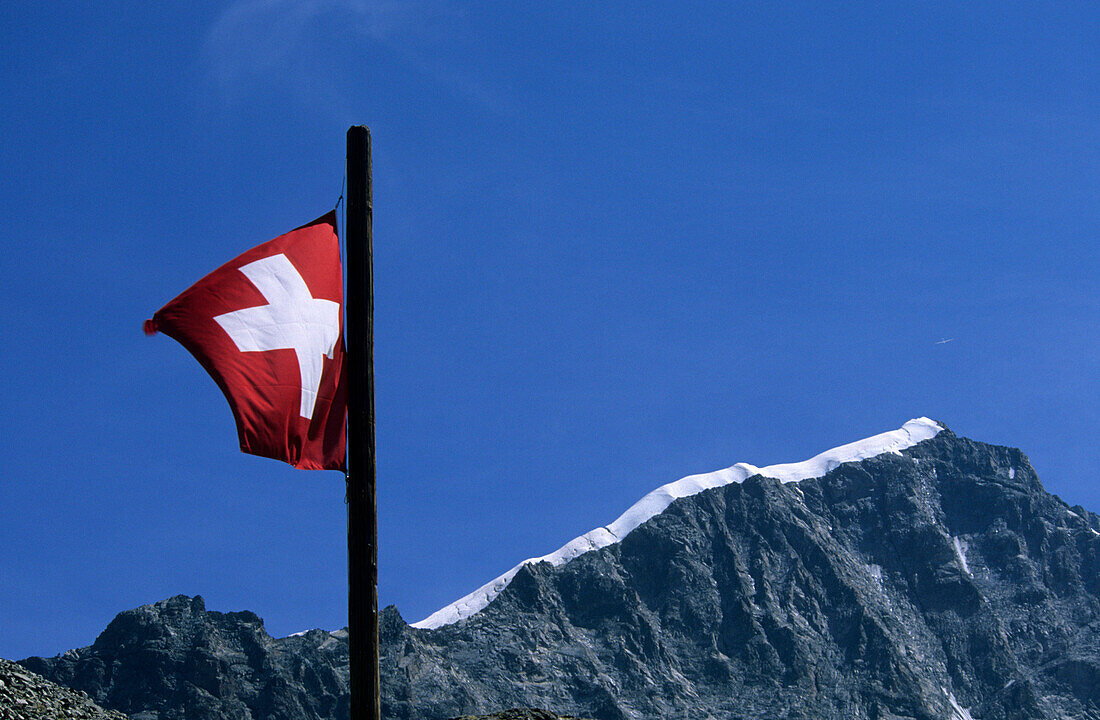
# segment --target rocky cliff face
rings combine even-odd
[[[385,717],[430,720],[523,705],[607,720],[642,718],[946,718],[991,720],[1053,717],[1100,718],[1100,517],[1046,494],[1025,456],[1016,450],[972,442],[946,431],[907,450],[840,466],[821,478],[786,484],[760,476],[681,499],[616,543],[555,568],[546,563],[523,568],[491,605],[466,620],[434,630],[414,630],[390,607],[381,619]],[[346,718],[346,645],[341,635],[319,632],[273,641],[252,613],[205,613],[199,600],[176,598],[120,615],[90,648],[24,664],[58,682],[85,690],[103,705],[143,718]]]
[[[57,683],[86,692],[99,704],[125,713],[135,720],[184,720],[276,718],[348,718],[348,652],[345,631],[330,633],[318,630],[276,641],[267,634],[259,617],[250,612],[225,613],[206,611],[202,597],[179,596],[118,614],[90,647],[70,651],[52,659],[30,658],[20,663]]]

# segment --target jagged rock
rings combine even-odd
[[[0,659],[0,720],[127,720],[126,716],[118,712],[106,710],[93,703],[86,695],[57,685],[13,662]]]
[[[1008,720],[1061,717],[1100,719],[1100,517],[1047,494],[1021,451],[974,442],[944,431],[910,449],[840,466],[820,478],[787,484],[761,476],[680,499],[617,543],[553,568],[547,563],[523,567],[493,603],[468,619],[430,631],[411,628],[391,606],[380,618],[384,717],[394,720],[433,720],[512,707],[543,707],[600,720],[667,718],[880,718]],[[347,718],[345,637],[320,631],[273,641],[252,613],[205,613],[200,600],[181,597],[121,614],[92,646],[54,658],[23,661],[30,668],[143,720],[159,718]]]
[[[68,652],[53,659],[29,658],[21,664],[64,685],[84,690],[100,704],[129,713],[134,720],[184,720],[214,718],[249,720],[257,718],[348,718],[347,644],[345,632],[328,633],[320,630],[275,641],[264,629],[262,620],[252,612],[225,613],[206,611],[202,597],[178,596],[119,614],[89,648]]]

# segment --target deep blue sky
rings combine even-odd
[[[346,127],[365,122],[374,134],[380,597],[414,622],[514,565],[609,521],[658,484],[743,461],[761,465],[796,460],[928,414],[968,437],[1024,448],[1052,492],[1099,511],[1100,197],[1100,17],[1094,3],[661,3],[246,0],[226,3],[46,2],[6,4],[0,26],[2,277],[0,426],[7,441],[0,488],[0,657],[51,654],[90,643],[116,612],[175,594],[202,594],[211,609],[258,611],[274,635],[346,623],[343,477],[300,471],[238,452],[231,415],[217,388],[183,349],[166,337],[144,338],[140,322],[203,274],[244,250],[326,212],[339,195]]]

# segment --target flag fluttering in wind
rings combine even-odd
[[[202,365],[221,388],[234,413],[242,452],[286,461],[296,468],[346,470],[346,436],[347,394],[343,324],[343,281],[335,210],[312,222],[253,248],[204,277],[158,311],[144,326],[148,335],[160,331],[182,344]]]

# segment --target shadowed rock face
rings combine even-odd
[[[327,633],[318,629],[304,635],[275,640],[264,629],[262,620],[252,612],[223,613],[206,611],[202,597],[178,596],[121,613],[114,619],[90,647],[70,651],[52,659],[28,658],[20,664],[60,684],[87,692],[100,705],[127,713],[135,720],[179,719],[348,718],[347,632]]]
[[[889,454],[839,467],[823,478],[785,485],[761,476],[678,501],[615,545],[554,568],[546,564],[524,568],[493,604],[467,620],[435,630],[413,630],[389,607],[381,617],[383,709],[387,719],[433,720],[512,707],[540,707],[601,720],[636,718],[968,718],[984,720],[1100,716],[1100,517],[1046,494],[1022,452],[961,439],[946,431],[898,455]],[[195,600],[181,597],[121,614],[91,647],[23,664],[57,682],[87,691],[101,704],[143,718],[346,718],[345,638],[320,631],[273,641],[252,613],[209,613]]]

